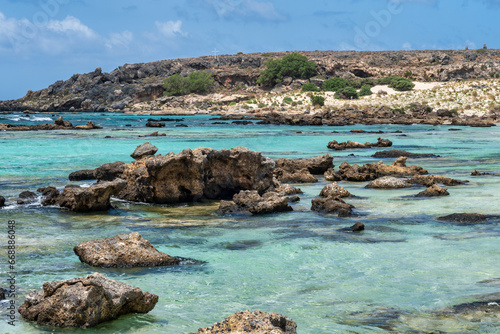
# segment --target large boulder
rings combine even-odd
[[[314,211],[326,213],[337,213],[339,217],[346,217],[352,215],[352,210],[354,206],[345,202],[340,198],[331,196],[324,198],[316,198],[311,201],[312,205],[310,210]]]
[[[111,208],[110,197],[119,193],[126,185],[126,181],[117,178],[116,180],[108,182],[99,183],[90,187],[86,188],[75,186],[67,186],[59,196],[55,199],[55,203],[61,207],[67,208],[72,211],[81,212],[104,211]]]
[[[0,207],[1,209],[4,205],[5,207],[5,202],[6,202],[5,198],[2,196],[0,196]]]
[[[445,221],[459,223],[471,224],[476,223],[483,223],[487,221],[488,219],[492,217],[492,216],[482,214],[474,213],[454,213],[449,215],[438,217],[437,219],[441,221]]]
[[[284,170],[284,171],[293,172],[306,168],[311,174],[323,174],[327,170],[334,167],[333,164],[333,157],[329,154],[325,155],[319,156],[311,158],[297,159],[287,159],[281,158],[276,161],[276,168],[280,168]]]
[[[199,329],[196,333],[190,333],[193,334],[240,334],[246,333],[259,334],[296,334],[297,325],[294,321],[283,315],[275,313],[268,313],[260,311],[251,312],[247,310],[246,311],[236,313],[230,316],[223,321],[215,323],[213,326]]]
[[[60,194],[60,192],[54,187],[45,187],[41,188],[38,188],[37,191],[38,192],[42,193],[42,205],[45,206],[52,205],[56,205],[56,203],[57,199]]]
[[[43,290],[33,290],[26,296],[25,301],[18,309],[22,317],[29,321],[35,321],[41,325],[59,327],[80,327],[85,328],[95,326],[103,322],[113,320],[124,314],[135,313],[147,313],[153,309],[158,300],[158,296],[115,280],[111,280],[98,273],[82,277],[61,281],[47,282],[43,284]]]
[[[438,186],[437,184],[434,184],[430,186],[425,190],[417,194],[416,197],[432,197],[446,196],[450,195],[446,188]]]
[[[350,192],[337,184],[335,181],[334,183],[326,185],[320,192],[320,196],[324,197],[328,197],[331,196],[341,198],[350,197],[352,196]]]
[[[79,171],[72,172],[68,177],[70,181],[77,181],[88,180],[92,180],[96,179],[95,172],[95,170],[77,170]]]
[[[398,178],[391,176],[385,176],[376,179],[370,182],[365,186],[366,188],[381,189],[398,189],[412,187],[413,185],[406,179]]]
[[[299,183],[314,183],[319,182],[317,178],[313,176],[307,168],[303,168],[298,170],[289,171],[281,169],[282,168],[278,168],[274,170],[274,174],[277,179],[282,182]]]
[[[261,195],[273,186],[273,177],[274,161],[265,157],[259,152],[254,152],[242,147],[231,149],[224,149],[219,151],[209,148],[187,149],[178,154],[170,153],[164,156],[158,155],[144,158],[126,165],[122,176],[127,182],[125,188],[119,193],[118,197],[126,200],[153,203],[174,203],[199,201],[203,199],[231,199],[233,195],[242,190],[256,190]]]
[[[145,144],[139,145],[131,155],[133,159],[137,160],[143,157],[149,156],[153,156],[158,150],[158,148],[147,141]]]
[[[93,240],[81,243],[74,247],[74,251],[81,261],[92,266],[120,268],[129,267],[147,267],[173,265],[179,264],[179,259],[158,251],[148,240],[143,239],[141,235],[137,232],[129,233],[103,239]]]
[[[265,214],[277,212],[284,212],[293,210],[288,204],[289,198],[281,195],[275,192],[268,192],[261,196],[257,191],[241,191],[233,196],[233,202],[227,201],[221,201],[218,212],[221,214],[240,213],[248,213],[256,215],[259,214]]]
[[[117,178],[121,178],[123,173],[125,169],[125,163],[121,161],[111,163],[107,163],[99,167],[94,170],[95,178],[99,180],[100,181],[111,181]]]

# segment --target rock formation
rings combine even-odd
[[[143,239],[137,231],[129,234],[124,234],[102,239],[93,240],[81,243],[74,247],[74,251],[81,261],[95,267],[117,268],[134,267],[148,267],[172,265],[179,264],[179,259],[158,251],[148,240]]]
[[[317,198],[313,199],[311,203],[312,203],[311,210],[326,213],[337,213],[339,217],[344,217],[351,216],[352,214],[353,205],[346,203],[340,198],[331,196],[324,198]]]
[[[103,322],[113,320],[124,314],[135,313],[147,313],[153,309],[158,300],[158,296],[120,282],[108,279],[98,272],[84,277],[75,278],[64,281],[47,282],[43,284],[43,290],[33,290],[26,296],[25,301],[18,309],[22,317],[29,321],[35,321],[41,325],[59,327],[80,327],[85,328],[95,326]]]
[[[63,120],[61,116],[52,124],[25,125],[17,125],[6,123],[0,123],[0,131],[4,130],[7,131],[26,131],[49,130],[85,130],[102,129],[102,127],[96,125],[92,122],[89,122],[85,125],[73,126],[71,122]],[[0,100],[0,106],[3,104]]]
[[[335,181],[334,183],[326,185],[321,191],[320,194],[321,197],[327,197],[331,196],[341,198],[350,197],[352,196],[350,192],[345,189],[337,184]]]
[[[2,196],[0,196],[0,207],[1,209],[4,205],[5,207],[5,201],[6,201],[4,197]]]
[[[233,202],[227,201],[221,201],[218,211],[220,214],[243,213],[248,213],[256,215],[259,214],[266,214],[270,213],[292,211],[292,209],[288,204],[289,198],[281,195],[275,192],[268,192],[261,196],[257,191],[250,191],[241,191],[233,196]]]
[[[414,184],[410,183],[408,179],[397,178],[395,177],[389,176],[385,176],[376,179],[370,182],[365,186],[366,188],[381,189],[397,189],[406,188],[414,186]]]
[[[482,223],[487,222],[488,219],[492,217],[492,216],[482,214],[474,213],[454,213],[449,215],[443,216],[437,218],[438,220],[451,222],[460,223],[470,224],[477,223]]]
[[[405,156],[409,158],[422,158],[439,157],[435,155],[430,153],[413,153],[402,150],[387,150],[385,151],[379,151],[375,153],[372,157],[379,158],[397,158],[403,156]]]
[[[147,141],[145,144],[139,145],[131,155],[133,159],[137,160],[141,158],[155,155],[155,154],[158,150],[158,148]]]
[[[239,312],[232,315],[225,319],[224,321],[215,323],[213,326],[205,328],[201,328],[195,333],[190,334],[237,334],[241,333],[264,334],[297,334],[296,330],[297,326],[295,322],[283,315],[275,313],[268,313],[260,311],[251,312],[247,310],[248,311]]]
[[[433,197],[444,196],[448,196],[449,194],[446,188],[441,187],[436,184],[433,184],[429,186],[428,185],[427,189],[417,194],[416,197]]]
[[[364,144],[352,141],[343,142],[339,143],[335,140],[328,143],[327,148],[336,150],[357,149],[363,149],[373,147],[388,147],[392,146],[392,142],[390,140],[386,139],[378,138],[376,143],[372,143],[368,142],[364,143]]]

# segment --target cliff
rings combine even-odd
[[[84,74],[76,74],[66,81],[58,81],[46,88],[38,91],[30,91],[21,99],[0,102],[0,111],[22,111],[26,110],[54,112],[61,111],[89,111],[98,112],[127,110],[136,103],[153,101],[151,108],[166,103],[174,107],[182,107],[185,101],[183,97],[163,97],[162,79],[177,73],[185,76],[194,71],[210,71],[214,75],[217,91],[221,93],[234,92],[244,93],[249,91],[253,93],[261,88],[256,86],[257,79],[265,66],[265,59],[283,57],[287,52],[280,53],[223,55],[216,58],[210,56],[195,58],[164,60],[155,62],[123,65],[109,73],[105,73],[99,68],[92,72]],[[374,52],[336,51],[316,51],[300,53],[317,62],[320,80],[338,76],[346,78],[375,78],[391,75],[410,75],[415,81],[444,81],[489,78],[500,74],[500,50],[481,50],[415,51],[384,51]],[[284,85],[291,85],[293,80],[285,80]],[[230,103],[232,99],[226,99],[224,103]]]

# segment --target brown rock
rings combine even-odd
[[[364,230],[365,229],[365,225],[359,221],[352,226],[350,228],[352,232],[360,232]]]
[[[29,321],[35,321],[41,325],[59,327],[80,327],[85,328],[95,326],[103,322],[113,320],[124,314],[135,313],[147,313],[153,309],[158,300],[158,296],[147,292],[142,292],[139,288],[130,286],[120,282],[108,279],[98,272],[84,277],[75,278],[63,281],[44,282],[42,291],[33,290],[26,296],[25,301],[18,309],[22,317]]]
[[[352,210],[354,206],[350,204],[344,202],[342,199],[330,196],[326,198],[317,198],[313,199],[311,203],[312,203],[311,210],[320,212],[329,213],[338,213],[338,216],[341,217],[352,216]]]
[[[145,143],[141,145],[139,145],[131,155],[133,159],[137,160],[143,157],[150,156],[154,156],[158,149],[157,147],[148,142]]]
[[[142,267],[148,267],[172,265],[179,264],[179,259],[158,251],[148,240],[143,239],[141,235],[137,232],[119,235],[112,237],[83,242],[74,247],[74,251],[81,261],[92,266],[109,268]]]
[[[435,184],[434,184],[430,186],[425,190],[421,192],[416,195],[418,197],[431,197],[444,196],[448,196],[449,194],[446,188],[441,187]]]
[[[411,187],[414,185],[407,181],[407,179],[403,179],[390,176],[385,176],[376,179],[370,182],[366,185],[366,188],[383,189],[398,189]]]
[[[118,162],[108,163],[103,165],[95,169],[94,172],[95,178],[99,180],[100,181],[112,181],[117,178],[122,178],[122,175],[125,169],[125,163],[121,161],[116,161]]]
[[[318,182],[318,179],[311,174],[307,168],[303,168],[303,169],[292,171],[284,171],[280,172],[281,170],[282,169],[277,169],[275,170],[275,174],[278,180],[282,182],[301,183],[314,183]]]
[[[233,202],[225,201],[221,201],[218,212],[221,214],[236,213],[248,213],[256,215],[259,214],[266,214],[278,212],[284,212],[293,210],[288,204],[289,198],[274,192],[265,193],[264,195],[260,196],[257,191],[241,191],[233,196]]]
[[[288,184],[282,184],[275,190],[281,195],[288,195],[301,194],[303,193],[301,189],[299,188],[293,187],[292,185]]]
[[[38,188],[37,191],[42,193],[43,200],[42,203],[43,206],[54,205],[56,205],[56,201],[60,193],[55,187],[45,187],[41,188]]]
[[[296,323],[287,317],[283,315],[275,313],[268,313],[260,311],[251,312],[247,310],[247,311],[235,313],[221,322],[219,322],[210,327],[201,328],[195,333],[190,334],[241,334],[245,333],[260,334],[296,334]]]
[[[95,170],[81,170],[73,172],[72,172],[68,177],[70,181],[71,181],[91,180],[96,179],[95,172]]]
[[[337,184],[335,181],[334,183],[326,185],[321,191],[319,196],[326,197],[332,196],[334,197],[343,198],[352,196],[350,192],[345,189]]]
[[[85,125],[79,125],[74,127],[74,129],[81,130],[90,130],[97,129],[101,129],[103,128],[90,121]]]
[[[423,185],[428,187],[435,183],[439,183],[447,186],[451,186],[462,185],[469,181],[463,181],[443,176],[431,175],[415,175],[408,181],[413,184]]]
[[[319,156],[311,158],[303,159],[287,159],[281,158],[276,161],[276,168],[280,168],[284,170],[284,171],[293,172],[306,168],[311,174],[322,174],[330,168],[333,168],[333,157],[329,154],[325,155]]]

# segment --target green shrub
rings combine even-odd
[[[377,83],[375,79],[371,78],[364,78],[360,80],[360,81],[363,87],[363,85],[369,85],[371,87],[375,86]]]
[[[388,76],[381,78],[377,79],[377,84],[380,85],[390,85],[392,81],[395,78],[399,78],[396,76]]]
[[[359,91],[359,96],[367,96],[372,94],[371,87],[368,85],[366,84],[362,86],[360,92]]]
[[[271,53],[262,53],[261,56],[263,57],[267,57],[271,56]]]
[[[165,90],[164,94],[168,96],[179,96],[186,95],[190,93],[195,93],[200,94],[205,93],[211,90],[214,84],[213,74],[206,72],[191,72],[188,77],[183,77],[177,74],[170,76],[164,80],[163,87]]]
[[[267,105],[261,102],[261,103],[258,104],[258,108],[263,108],[267,106]]]
[[[337,91],[346,87],[347,86],[346,82],[343,78],[337,77],[326,80],[323,84],[321,88],[325,91]]]
[[[336,98],[345,99],[358,99],[358,94],[355,88],[351,87],[345,87],[337,92],[335,95]]]
[[[291,104],[293,101],[294,100],[290,97],[285,97],[283,100],[284,103]]]
[[[309,82],[303,85],[301,91],[303,92],[307,92],[311,91],[315,92],[319,91],[319,88],[314,84]]]
[[[404,73],[404,77],[407,78],[411,78],[413,74],[412,71],[407,71]]]
[[[229,106],[233,106],[237,105],[237,103],[233,101],[234,102],[230,102],[229,105]]]
[[[415,84],[410,80],[405,78],[397,77],[399,78],[394,78],[388,86],[398,91],[408,91],[414,88],[415,86]]]
[[[307,57],[296,53],[285,55],[282,59],[270,59],[266,61],[266,69],[261,72],[261,76],[258,78],[257,83],[269,86],[273,86],[282,81],[284,77],[290,77],[295,78],[308,79],[316,75],[317,73],[316,69],[317,65],[314,61],[309,61]]]
[[[311,98],[311,102],[313,106],[316,105],[320,106],[324,106],[325,98],[321,96],[316,95],[312,95]]]
[[[362,83],[361,80],[353,78],[350,78],[346,80],[346,84],[348,87],[352,87],[356,89],[360,89],[362,87]]]

